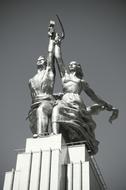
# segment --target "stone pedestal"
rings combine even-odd
[[[49,136],[47,137],[34,139],[32,138],[27,139],[26,142],[25,152],[17,154],[17,158],[16,169],[9,172],[6,172],[5,177],[4,186],[3,190],[100,190],[105,189],[103,184],[93,163],[87,151],[85,144],[67,146],[64,142],[60,133],[59,135]]]

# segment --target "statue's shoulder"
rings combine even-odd
[[[84,79],[81,79],[81,83],[84,85],[88,84],[87,83]]]
[[[36,75],[34,76],[33,77],[29,79],[29,84],[31,84],[35,81],[36,77]]]
[[[30,78],[28,83],[31,84],[32,80],[32,78]]]
[[[36,73],[33,77],[29,79],[29,83],[33,83],[32,82],[37,80],[35,79],[37,79],[41,76],[43,75],[39,73]]]
[[[30,84],[34,81],[34,77],[33,77],[29,79],[29,84]]]

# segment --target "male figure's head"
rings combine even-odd
[[[40,56],[37,60],[37,67],[39,70],[44,69],[45,69],[47,65],[47,61],[45,57],[44,56]]]

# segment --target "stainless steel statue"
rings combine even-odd
[[[53,92],[55,75],[54,58],[53,52],[54,46],[54,33],[55,35],[54,27],[55,23],[54,21],[50,21],[49,29],[48,32],[49,38],[48,55],[47,60],[45,57],[41,56],[38,58],[37,63],[37,73],[34,77],[29,80],[29,87],[31,92],[32,102],[31,109],[29,113],[30,126],[33,134],[33,137],[42,136],[49,133],[48,132],[52,129],[50,129],[51,121],[51,117],[54,101]]]
[[[63,61],[61,49],[61,43],[65,36],[64,30],[61,22],[58,16],[58,19],[62,28],[62,34],[60,35],[55,31],[54,26],[55,25],[54,20],[50,22],[48,34],[49,36],[49,45],[48,56],[47,60],[42,57],[39,58],[37,64],[38,69],[38,73],[29,81],[29,85],[31,92],[32,100],[32,104],[31,109],[29,113],[29,119],[31,123],[31,128],[34,137],[41,136],[47,134],[54,134],[62,133],[66,142],[75,142],[85,141],[91,152],[91,154],[95,154],[98,150],[98,144],[99,142],[95,139],[95,135],[94,131],[96,127],[95,122],[92,117],[93,114],[97,114],[101,111],[105,110],[109,111],[113,111],[113,113],[109,120],[110,122],[118,116],[118,110],[113,107],[113,106],[97,96],[94,91],[90,88],[89,84],[84,80],[82,69],[80,64],[75,61],[70,62],[67,69]],[[57,63],[62,82],[63,94],[59,94],[57,97],[53,95],[53,91],[55,75],[55,68],[54,66],[55,62]],[[92,100],[95,104],[89,107],[88,108],[80,95],[83,90]]]

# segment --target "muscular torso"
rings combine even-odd
[[[54,81],[54,74],[52,70],[52,69],[45,68],[47,69],[45,70],[39,71],[34,77],[29,80],[29,87],[31,91],[32,98],[35,98],[36,96],[40,96],[44,94],[48,94],[52,95],[53,91]]]
[[[82,84],[81,79],[77,78],[76,76],[72,74],[68,74],[66,73],[62,79],[63,91],[65,93],[73,93],[80,94],[82,90]]]

